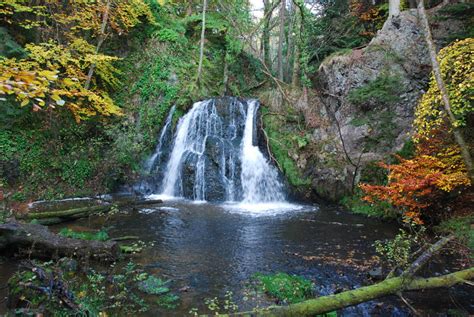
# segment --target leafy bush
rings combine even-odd
[[[158,298],[157,302],[158,306],[168,309],[174,309],[177,307],[179,299],[179,296],[175,294],[167,294]]]
[[[377,252],[388,262],[391,267],[398,267],[402,268],[406,267],[409,263],[411,252],[412,254],[412,249],[418,241],[418,236],[407,233],[405,230],[400,229],[399,233],[392,240],[382,241],[379,240],[375,242],[375,247]]]
[[[161,40],[159,41],[168,42],[178,42],[184,38],[179,34],[179,33],[172,29],[166,28],[159,30],[156,35]]]
[[[84,186],[87,179],[93,174],[94,168],[90,160],[86,159],[78,159],[80,160],[68,161],[64,161],[61,167],[62,169],[62,179],[67,182],[71,185],[80,187]]]
[[[303,277],[280,272],[280,273],[266,275],[258,273],[253,276],[260,284],[261,290],[281,302],[292,304],[301,302],[309,298],[313,295],[313,283]]]
[[[140,282],[138,285],[139,290],[148,294],[157,295],[168,293],[170,290],[167,286],[167,284],[171,281],[165,281],[159,278],[152,275],[151,275],[145,280]]]
[[[377,201],[370,203],[362,199],[363,195],[360,190],[357,190],[355,194],[351,196],[346,196],[341,199],[340,203],[354,213],[364,215],[369,217],[384,218],[391,219],[397,216],[396,210],[387,202],[381,201]]]

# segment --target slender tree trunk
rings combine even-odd
[[[227,47],[224,56],[224,61],[223,80],[223,96],[227,95],[228,85],[228,55]]]
[[[193,10],[192,5],[193,7],[193,1],[191,0],[189,0],[188,3],[186,10],[186,16],[191,16],[193,14]]]
[[[291,62],[292,58],[292,54],[294,57],[294,51],[293,30],[295,19],[295,9],[291,0],[288,4],[288,29],[286,37],[286,45],[287,47],[285,69],[285,81],[290,83],[292,79],[291,74],[293,66]]]
[[[456,125],[456,119],[451,109],[449,97],[441,72],[437,57],[436,48],[433,41],[432,36],[423,1],[422,0],[418,0],[418,10],[428,47],[434,75],[442,97],[444,109],[452,127],[455,140],[460,147],[462,156],[467,169],[471,184],[474,184],[474,168],[471,155],[468,147],[460,130]]]
[[[264,59],[263,57],[264,62],[269,69],[273,68],[272,67],[270,55],[270,23],[271,17],[272,15],[270,11],[271,9],[271,4],[270,0],[264,0],[264,18],[262,38],[262,43],[263,47]]]
[[[389,16],[395,16],[399,15],[400,11],[400,0],[389,0]]]
[[[105,41],[106,35],[105,33],[108,21],[110,6],[111,5],[110,0],[107,0],[106,5],[105,11],[103,16],[98,42],[96,49],[96,54],[98,54],[103,43]],[[89,68],[86,81],[84,87],[85,89],[89,89],[90,87],[91,80],[95,70],[96,64],[92,63]]]
[[[202,82],[201,81],[202,72],[202,68],[204,52],[205,31],[206,26],[205,21],[206,18],[207,0],[203,0],[202,20],[202,27],[200,45],[200,53],[198,70],[197,79],[198,83]]]
[[[282,0],[280,6],[281,4],[279,16],[280,18],[279,34],[278,53],[277,61],[278,71],[278,77],[280,81],[284,81],[284,75],[283,68],[284,70],[283,61],[283,44],[285,40],[285,21],[286,1]]]
[[[300,84],[300,49],[301,41],[298,35],[294,45],[293,63],[292,78],[292,86],[295,88],[299,86]],[[301,24],[300,11],[299,13],[300,8],[297,6],[295,6],[295,29],[300,29],[300,34],[301,32]]]

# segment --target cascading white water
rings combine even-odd
[[[210,158],[206,151],[211,146],[210,141],[215,142],[214,146],[220,149],[219,161],[215,164],[221,165],[219,172],[219,179],[214,181],[220,181],[226,187],[233,182],[232,175],[233,166],[229,166],[229,173],[226,174],[226,162],[232,155],[229,151],[233,148],[227,144],[233,141],[233,137],[229,131],[233,127],[224,127],[223,120],[217,110],[213,100],[208,100],[195,103],[192,108],[178,123],[175,141],[166,170],[162,186],[162,195],[174,197],[186,195],[191,190],[183,184],[183,178],[193,178],[192,183],[192,200],[206,200],[208,192],[206,189],[207,185],[206,165],[210,164]],[[232,113],[238,111],[239,104],[233,103],[229,107],[229,112]],[[192,170],[192,175],[183,175],[183,168],[187,171]],[[234,164],[230,161],[228,165]]]
[[[283,187],[278,178],[278,174],[275,168],[271,166],[258,147],[253,144],[254,137],[255,115],[258,108],[258,103],[255,99],[248,102],[247,114],[242,144],[241,156],[242,168],[241,178],[243,193],[243,203],[275,202],[284,201]]]
[[[278,172],[265,157],[256,144],[256,115],[259,104],[255,99],[244,103],[234,97],[223,100],[213,99],[195,103],[190,111],[180,119],[176,129],[175,138],[161,185],[160,197],[183,197],[199,201],[224,201],[244,204],[269,203],[285,203],[284,187],[278,178]]]
[[[155,165],[155,162],[159,162],[163,153],[162,149],[163,145],[164,138],[167,133],[170,126],[175,109],[174,105],[170,110],[170,111],[166,119],[165,124],[162,129],[158,140],[158,145],[157,143],[156,149],[152,156],[146,161],[145,165],[145,169],[147,173],[150,173]]]
[[[189,113],[182,118],[180,120],[177,127],[177,132],[172,152],[171,153],[170,158],[167,164],[167,171],[164,178],[163,185],[162,195],[173,197],[175,194],[175,185],[178,178],[180,174],[179,168],[182,164],[182,159],[186,152],[187,151],[192,151],[192,149],[187,142],[188,138],[188,132],[191,120],[195,117],[196,110],[203,104],[200,102],[195,104]]]

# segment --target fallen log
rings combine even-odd
[[[413,291],[433,288],[450,287],[459,283],[464,283],[474,278],[474,266],[468,269],[437,277],[422,278],[414,276],[429,260],[432,256],[438,253],[447,244],[454,239],[453,235],[442,238],[433,244],[414,261],[400,276],[396,277],[393,272],[382,282],[352,290],[308,300],[295,304],[287,306],[273,306],[251,312],[244,312],[233,314],[231,316],[312,316],[326,313],[365,302],[388,295],[396,295],[400,296],[403,291]]]
[[[101,205],[84,207],[65,210],[57,211],[39,212],[29,213],[25,215],[18,217],[20,218],[32,220],[33,219],[60,218],[71,218],[76,215],[80,214],[87,215],[93,213],[101,212],[105,212],[109,211],[112,207],[112,205]]]
[[[256,310],[251,312],[243,312],[230,315],[233,316],[312,316],[325,313],[366,302],[374,299],[404,291],[412,291],[444,287],[450,287],[456,284],[465,282],[474,278],[474,267],[468,269],[437,277],[407,279],[401,276],[388,279],[376,284],[332,295],[324,296],[314,299],[307,300],[303,302],[287,306],[271,306],[265,309]]]
[[[160,204],[164,202],[160,199],[155,199],[157,200],[139,200],[135,201],[132,205],[136,206],[147,205]]]
[[[112,241],[116,241],[116,242],[120,241],[137,240],[140,238],[137,236],[121,236],[123,237],[118,237],[110,239]]]
[[[58,210],[35,212],[31,212],[27,214],[16,216],[20,219],[31,220],[37,220],[37,223],[45,225],[51,225],[75,219],[87,217],[92,214],[97,213],[104,213],[110,211],[113,206],[121,207],[136,206],[142,206],[160,204],[164,201],[158,199],[156,200],[145,200],[123,201],[118,201],[113,204],[109,203],[105,204],[62,210]]]
[[[14,221],[10,221],[4,224],[0,224],[0,249],[11,249],[16,250],[23,249],[27,251],[28,255],[43,258],[50,258],[68,256],[82,258],[90,258],[107,261],[114,260],[118,258],[120,251],[118,244],[112,241],[91,241],[68,238],[52,233],[46,226],[35,224],[25,224]]]

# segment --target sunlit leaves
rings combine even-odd
[[[54,5],[56,9],[51,18],[65,29],[67,28],[70,30],[66,35],[70,38],[83,36],[85,31],[92,32],[93,38],[102,35],[102,24],[104,20],[104,15],[107,15],[107,24],[106,33],[114,33],[118,35],[122,35],[127,33],[143,20],[152,23],[154,22],[154,18],[148,5],[142,0],[101,0],[97,1],[76,1],[63,9],[63,4],[59,1],[53,1]]]
[[[412,159],[406,160],[399,158],[400,163],[391,165],[383,164],[381,165],[389,170],[388,184],[384,186],[375,186],[362,183],[361,187],[366,194],[365,200],[372,202],[379,200],[386,201],[399,208],[410,219],[420,223],[422,217],[442,196],[460,189],[471,184],[459,148],[455,143],[447,125],[448,121],[444,111],[440,92],[434,78],[432,76],[429,89],[424,95],[416,110],[414,126],[417,133],[414,139],[417,143],[416,148],[416,156]],[[456,125],[461,127],[465,125],[467,115],[473,112],[474,62],[474,39],[467,39],[455,43],[441,50],[438,56],[443,77],[445,81],[451,103],[452,110],[457,120]]]
[[[9,95],[17,101],[20,107],[30,107],[34,111],[47,109],[65,108],[70,110],[78,121],[91,116],[120,114],[120,110],[106,92],[107,88],[116,88],[120,84],[117,76],[120,71],[112,64],[119,58],[101,53],[99,49],[104,40],[114,35],[122,35],[143,21],[154,23],[154,18],[150,9],[144,0],[122,0],[73,1],[64,6],[64,1],[50,0],[40,6],[34,2],[26,0],[7,0],[0,3],[0,18],[8,24],[29,29],[39,27],[38,31],[50,38],[48,42],[36,44],[26,44],[25,49],[28,54],[28,58],[18,59],[0,59],[0,95]],[[92,68],[94,70],[92,78],[88,78],[88,74]]]
[[[2,0],[0,3],[0,19],[4,21],[8,24],[14,24],[19,26],[25,29],[30,29],[42,25],[42,20],[36,18],[38,17],[46,15],[46,6],[32,4],[31,1],[25,0]]]
[[[37,111],[47,108],[65,107],[72,112],[77,121],[95,115],[105,115],[120,114],[120,110],[103,90],[87,90],[82,87],[86,76],[84,71],[91,63],[90,59],[97,58],[100,71],[99,77],[104,76],[104,81],[109,81],[114,84],[118,82],[113,75],[114,69],[112,65],[106,66],[116,58],[111,57],[103,58],[99,55],[82,55],[75,51],[71,51],[66,47],[49,42],[38,45],[30,44],[26,46],[29,56],[25,59],[6,59],[0,60],[0,95],[13,95],[21,107],[31,106],[33,111]]]
[[[470,113],[474,112],[474,38],[469,38],[464,40],[456,42],[440,51],[438,58],[440,62],[440,67],[446,86],[451,104],[452,111],[457,120],[455,124],[458,126],[464,126],[466,117]],[[419,137],[429,138],[431,131],[443,125],[446,118],[440,93],[434,77],[432,76],[429,90],[423,97],[415,112],[415,124]]]
[[[431,139],[417,144],[417,155],[412,159],[397,158],[401,163],[389,165],[381,162],[381,166],[389,170],[388,184],[384,186],[361,184],[360,186],[366,194],[364,198],[367,202],[386,201],[403,211],[405,216],[414,221],[420,223],[424,211],[431,207],[440,196],[453,191],[463,186],[470,186],[470,181],[458,147],[451,144],[449,136],[440,131],[433,131]]]

